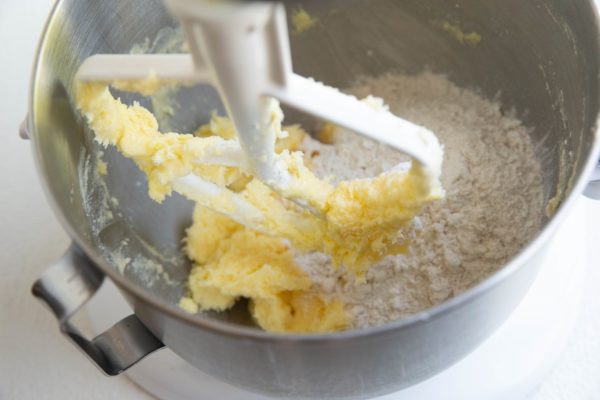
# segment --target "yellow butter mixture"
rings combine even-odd
[[[344,266],[360,283],[370,265],[388,255],[402,253],[409,243],[400,233],[426,204],[443,197],[443,188],[420,164],[413,162],[408,170],[394,170],[373,178],[343,181],[334,186],[330,181],[318,178],[310,169],[310,160],[299,150],[306,133],[300,126],[282,127],[283,113],[274,99],[270,111],[270,125],[277,139],[276,149],[287,169],[299,182],[283,197],[255,178],[247,168],[205,161],[216,157],[215,149],[226,149],[237,142],[234,128],[227,118],[215,115],[208,124],[189,134],[159,132],[157,120],[149,111],[138,104],[126,105],[112,95],[106,83],[79,83],[76,87],[77,104],[99,142],[104,146],[113,145],[125,156],[133,160],[148,177],[149,196],[159,202],[176,190],[196,201],[197,205],[185,239],[185,249],[194,266],[188,280],[189,295],[181,300],[180,306],[191,312],[202,310],[227,310],[240,298],[249,298],[249,310],[258,324],[268,331],[306,333],[344,330],[350,323],[341,300],[323,295],[313,290],[310,278],[294,261],[293,251],[327,253],[335,266]],[[195,196],[179,183],[191,173],[221,190],[210,196]],[[287,198],[299,199],[309,205],[310,211]],[[252,208],[240,213],[239,200]]]

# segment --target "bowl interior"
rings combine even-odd
[[[295,71],[337,87],[346,88],[360,76],[375,76],[392,71],[417,73],[425,69],[445,74],[460,86],[475,89],[487,97],[497,99],[505,109],[514,111],[530,129],[543,169],[545,201],[558,194],[568,195],[590,155],[598,110],[598,39],[595,10],[589,2],[497,0],[462,0],[450,2],[443,0],[350,0],[286,1],[288,14],[301,7],[319,21],[314,27],[300,34],[290,34]],[[182,236],[191,219],[192,203],[176,194],[159,205],[148,198],[146,181],[135,165],[112,149],[103,150],[93,141],[73,107],[71,89],[74,72],[83,59],[95,53],[124,53],[132,51],[175,52],[181,49],[181,35],[177,33],[177,26],[158,0],[97,1],[63,0],[57,5],[43,40],[33,85],[32,105],[36,153],[51,196],[72,233],[78,236],[111,265],[122,272],[126,282],[148,288],[154,295],[174,305],[180,299],[190,264],[182,255]],[[198,85],[171,93],[175,106],[175,116],[165,115],[160,119],[164,129],[188,132],[208,121],[213,110],[222,110],[218,95],[211,87]],[[251,325],[241,305],[226,313],[205,316]],[[122,100],[129,102],[136,100],[159,111],[161,99],[148,99],[122,93]],[[101,178],[95,173],[95,162],[101,150],[110,172]],[[476,32],[482,38],[478,44],[459,39],[460,33]],[[306,117],[292,112],[289,119],[302,122]]]

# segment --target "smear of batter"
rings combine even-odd
[[[291,17],[292,26],[294,34],[299,34],[304,32],[310,29],[315,26],[317,22],[316,18],[314,18],[303,9],[300,7],[292,12]]]
[[[473,47],[477,46],[481,42],[482,38],[481,35],[476,32],[465,33],[460,25],[446,21],[434,21],[432,24],[440,28],[453,37],[457,41],[461,44]]]

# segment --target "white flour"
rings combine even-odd
[[[382,324],[421,311],[452,297],[490,275],[517,253],[540,230],[543,213],[543,199],[540,167],[527,131],[517,119],[502,114],[499,104],[484,99],[472,92],[458,88],[441,75],[424,74],[419,76],[389,75],[365,81],[352,91],[360,98],[370,94],[384,98],[393,113],[432,129],[445,146],[445,157],[442,180],[447,193],[446,199],[425,208],[414,228],[409,230],[414,239],[407,254],[387,257],[369,270],[366,284],[357,285],[343,270],[334,271],[327,256],[317,253],[296,256],[296,260],[311,276],[315,284],[313,290],[343,299],[353,319],[353,328]],[[335,175],[335,180],[374,176],[404,159],[398,152],[349,132],[339,132],[333,147],[308,138],[304,144],[306,154],[313,154],[313,166],[319,176]]]

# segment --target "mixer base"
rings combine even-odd
[[[580,201],[549,245],[547,260],[529,293],[505,323],[477,349],[458,363],[432,378],[399,392],[380,397],[375,400],[416,400],[441,398],[452,400],[487,400],[524,399],[533,392],[556,361],[564,348],[576,322],[581,303],[585,271],[585,204]],[[258,400],[266,400],[266,397],[250,393],[219,381],[201,372],[180,358],[168,349],[163,349],[142,361],[127,371],[127,376],[144,390],[161,399],[180,400],[205,398]],[[87,308],[92,325],[98,333],[132,311],[111,282],[107,281]]]

